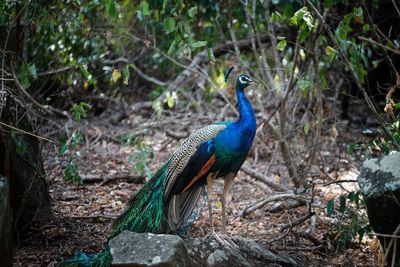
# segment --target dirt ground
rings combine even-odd
[[[106,112],[100,116],[90,118],[79,124],[75,130],[84,135],[84,140],[70,151],[76,156],[80,175],[85,179],[81,186],[63,180],[63,169],[66,161],[65,157],[60,155],[58,146],[48,144],[44,146],[43,153],[53,206],[54,220],[40,226],[34,225],[22,236],[17,239],[13,266],[55,266],[78,251],[97,252],[101,249],[109,232],[114,218],[120,214],[132,194],[141,188],[146,179],[137,171],[138,145],[130,145],[128,141],[121,137],[128,133],[138,133],[152,150],[153,158],[146,163],[149,170],[153,172],[162,165],[183,139],[185,135],[200,124],[211,123],[213,119],[206,116],[199,118],[182,117],[159,120],[153,117],[146,117],[146,113],[130,115],[118,124],[110,126],[108,121],[113,112]],[[328,129],[320,144],[321,149],[318,160],[319,168],[315,168],[310,179],[315,183],[312,209],[316,214],[314,238],[305,238],[300,236],[312,225],[309,218],[300,224],[282,231],[281,227],[309,213],[309,207],[286,208],[278,212],[271,212],[282,201],[273,202],[253,212],[245,217],[241,216],[243,209],[261,199],[276,194],[260,181],[241,171],[236,178],[232,191],[233,198],[228,207],[228,234],[254,239],[275,251],[284,250],[303,256],[311,266],[374,266],[375,262],[370,244],[371,240],[364,238],[360,244],[355,243],[343,251],[336,251],[334,242],[335,238],[330,236],[333,219],[326,214],[326,202],[348,191],[357,190],[357,185],[354,181],[359,171],[359,159],[346,153],[347,144],[363,142],[362,129],[359,125],[346,121],[335,124],[338,135],[332,136]],[[256,156],[252,152],[245,165],[277,182],[282,180],[285,174],[282,163],[269,157]],[[191,228],[190,233],[194,235],[206,235],[208,230],[208,219],[206,208]],[[218,227],[221,222],[221,203],[215,200],[215,223]],[[218,199],[222,188],[222,181],[217,181],[214,193],[214,199]],[[276,145],[272,141],[266,144],[273,149]],[[187,132],[180,132],[184,126]],[[337,182],[341,180],[348,180],[351,182]],[[165,130],[168,124],[169,132]],[[60,136],[54,135],[54,140]]]

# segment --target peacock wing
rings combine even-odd
[[[214,153],[215,149],[213,140],[221,131],[227,127],[227,124],[219,123],[206,126],[192,133],[182,144],[170,159],[170,164],[167,173],[165,197],[167,210],[166,214],[170,230],[175,231],[189,218],[201,194],[203,188],[198,186],[194,186],[198,180],[208,173],[215,162],[215,158]]]
[[[166,200],[169,198],[171,191],[175,184],[178,176],[183,172],[185,168],[189,166],[188,163],[191,159],[193,155],[197,152],[201,144],[209,141],[216,137],[219,133],[227,127],[227,123],[218,123],[216,124],[212,124],[201,128],[193,132],[181,145],[175,152],[171,157],[169,161],[169,165],[166,172],[166,177],[164,181],[165,188],[165,192],[164,196]],[[198,153],[198,157],[204,155]],[[211,154],[207,154],[205,158]],[[210,142],[209,145],[213,145]]]

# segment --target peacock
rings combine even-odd
[[[130,200],[124,213],[120,215],[113,225],[113,229],[109,239],[113,238],[124,230],[136,232],[167,233],[176,233],[190,217],[196,204],[204,189],[204,185],[207,185],[208,205],[211,234],[218,238],[213,226],[211,194],[214,180],[220,177],[224,179],[224,184],[222,198],[222,225],[221,234],[226,235],[226,204],[233,181],[236,175],[247,156],[253,141],[256,131],[256,118],[250,102],[245,95],[244,89],[252,83],[253,79],[248,74],[242,74],[237,77],[235,87],[238,104],[239,116],[237,121],[218,122],[203,127],[195,131],[181,144],[170,158]],[[78,254],[73,258],[64,262],[64,266],[99,266],[103,267],[111,265],[112,257],[107,244],[101,253],[90,256],[83,253]]]

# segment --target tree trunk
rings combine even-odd
[[[6,177],[0,175],[0,252],[1,266],[8,267],[12,267],[12,255],[11,224],[10,205],[9,190],[9,186],[8,181]]]
[[[40,142],[37,138],[23,134],[17,131],[10,130],[3,126],[0,126],[1,129],[0,134],[0,174],[8,177],[10,189],[10,198],[13,221],[14,232],[20,232],[33,222],[41,222],[48,221],[52,216],[48,186],[45,178],[42,158],[41,155],[41,146]],[[13,126],[29,132],[33,131],[27,116],[18,124]],[[13,119],[9,117],[9,110],[3,109],[3,117],[2,121],[8,125],[12,125]]]

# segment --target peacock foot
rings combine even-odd
[[[228,235],[224,234],[217,234],[212,228],[210,235],[216,240],[223,246],[227,246],[232,249],[237,250],[240,248],[237,245]]]

